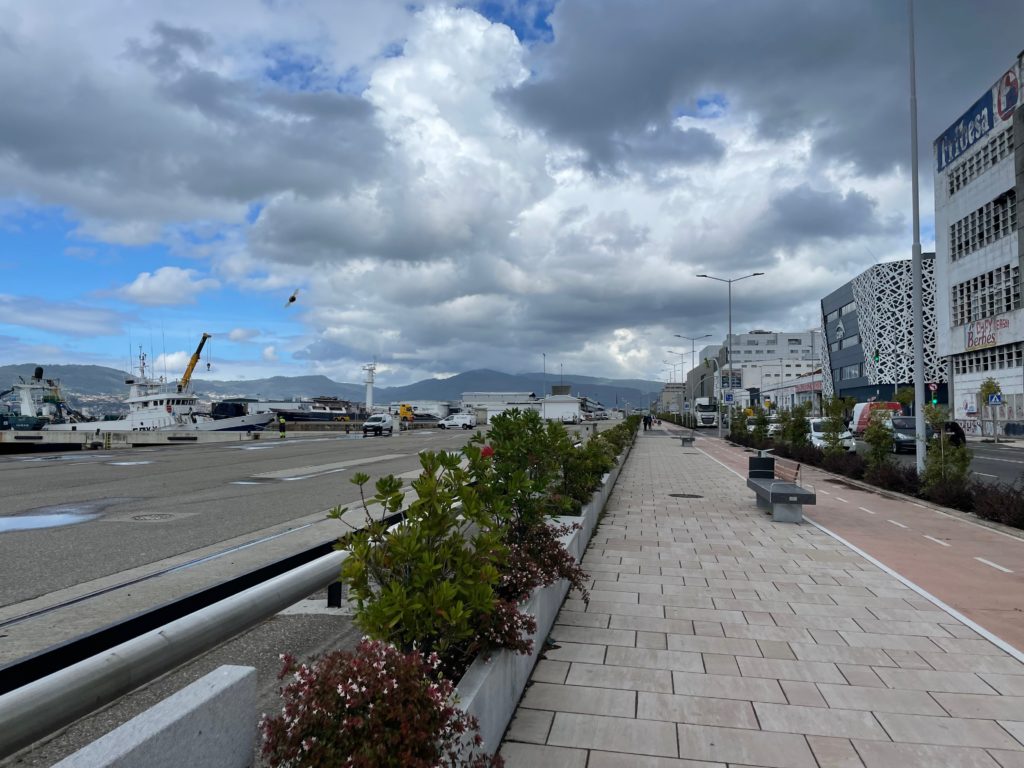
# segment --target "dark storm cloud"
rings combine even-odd
[[[781,193],[772,200],[765,222],[765,229],[778,235],[781,241],[790,243],[815,238],[849,238],[867,235],[885,235],[898,230],[902,223],[902,218],[897,216],[884,220],[879,220],[876,201],[862,193],[853,190],[844,195],[835,190],[819,191],[804,184]]]
[[[733,107],[754,112],[762,137],[785,138],[811,129],[815,151],[821,158],[851,161],[867,174],[881,173],[905,161],[908,150],[907,22],[905,4],[888,0],[790,0],[767,3],[760,0],[663,2],[608,0],[561,0],[549,18],[554,39],[533,45],[531,64],[537,76],[504,96],[517,113],[559,138],[585,150],[592,164],[613,164],[622,159],[621,146],[629,146],[641,155],[645,131],[679,112],[693,114],[700,99],[723,93]],[[955,2],[918,4],[917,34],[920,126],[925,157],[932,139],[956,118],[958,109],[973,102],[1011,62],[1020,47],[1020,29],[1024,27],[1024,4],[1016,0],[991,0],[982,6]]]

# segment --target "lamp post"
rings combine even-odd
[[[675,337],[691,341],[691,371],[695,370],[695,341],[711,337],[711,334],[706,334],[696,337],[690,337],[679,334],[674,334]],[[691,384],[688,388],[688,396],[691,407],[693,410],[693,385]]]
[[[916,468],[919,475],[924,471],[926,447],[925,440],[926,430],[924,408],[925,396],[924,375],[923,282],[922,247],[920,241],[920,223],[919,200],[916,78],[913,0],[908,0],[909,39],[910,111],[913,243],[912,248],[912,310],[913,324],[914,382],[915,400],[919,405],[915,412],[916,454]]]
[[[730,402],[735,398],[731,397],[733,392],[732,343],[731,306],[731,288],[733,283],[747,278],[764,275],[762,272],[755,272],[735,278],[724,278],[703,274],[695,275],[700,278],[704,278],[726,283],[728,287],[728,314],[727,361],[729,368],[729,372],[730,380],[729,384]],[[719,420],[721,428],[721,414]],[[723,394],[724,392],[724,379],[723,381]]]

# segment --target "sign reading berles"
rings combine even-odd
[[[1019,101],[1018,63],[1015,63],[986,93],[934,142],[934,149],[937,173],[942,171],[988,134],[993,128],[1000,127],[1011,119]]]
[[[1010,326],[1009,318],[1004,317],[993,317],[973,322],[965,326],[965,352],[997,346],[1000,344],[1000,333],[1008,330]]]

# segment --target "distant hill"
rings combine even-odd
[[[426,379],[406,386],[392,387],[375,386],[373,399],[378,403],[414,400],[459,400],[464,392],[498,391],[505,392],[532,392],[541,396],[560,380],[556,374],[529,373],[511,374],[481,368],[444,379]],[[314,375],[230,381],[193,379],[193,389],[201,398],[256,397],[266,400],[287,400],[309,398],[324,395],[360,402],[366,397],[364,384],[337,382],[325,376]],[[73,402],[77,399],[97,403],[113,402],[126,391],[123,372],[116,369],[89,365],[44,365],[44,377],[60,379],[63,391]],[[585,395],[610,407],[628,402],[635,406],[646,402],[648,397],[659,392],[663,386],[660,382],[637,379],[622,380],[565,374],[561,379],[571,386],[573,394]],[[0,366],[0,392],[21,377],[27,379],[32,376],[35,364]]]

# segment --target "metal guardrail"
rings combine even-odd
[[[335,551],[148,632],[0,696],[0,757],[7,756],[234,636],[335,581],[348,553]]]

